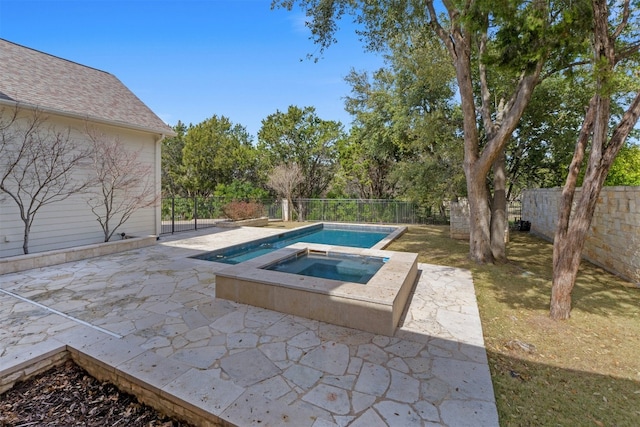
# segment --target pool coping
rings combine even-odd
[[[417,253],[388,251],[380,249],[367,249],[300,242],[241,263],[229,266],[216,273],[216,297],[338,325],[389,336],[393,335],[398,324],[408,298],[417,278]],[[354,283],[299,275],[264,269],[265,267],[305,251],[330,252],[336,253],[387,258],[388,260],[372,278],[365,284]]]

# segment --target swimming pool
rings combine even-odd
[[[228,264],[238,264],[299,242],[312,243],[361,248],[370,248],[383,249],[394,239],[406,231],[406,227],[320,223],[288,231],[277,235],[259,239],[245,243],[197,255],[191,258]]]

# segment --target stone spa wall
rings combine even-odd
[[[623,187],[604,187],[601,192],[583,252],[583,258],[603,268],[640,286],[640,187]],[[531,222],[531,232],[545,239],[552,241],[554,237],[557,222],[559,202],[562,189],[558,188],[545,189],[525,190],[522,197],[522,219]],[[578,199],[580,189],[578,189],[574,200]]]

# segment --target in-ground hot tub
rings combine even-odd
[[[363,249],[304,243],[299,243],[224,269],[216,273],[216,297],[256,306],[383,335],[392,336],[399,322],[410,293],[417,277],[417,254],[370,249]],[[348,272],[341,279],[350,279],[349,274],[362,275],[372,274],[364,283],[308,275],[296,274],[295,269],[310,271],[315,269]],[[358,262],[367,261],[379,263],[378,269],[372,273],[353,273],[352,266],[339,267],[345,260]],[[281,266],[294,265],[297,260],[313,260],[309,263],[292,267],[291,272],[277,271]]]
[[[365,284],[369,281],[388,260],[387,258],[322,251],[307,250],[295,254],[271,265],[265,267],[263,269],[320,278]]]

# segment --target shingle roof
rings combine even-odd
[[[156,133],[174,135],[173,131],[119,80],[112,74],[57,57],[4,40],[0,38],[0,99],[77,116],[145,130]]]

